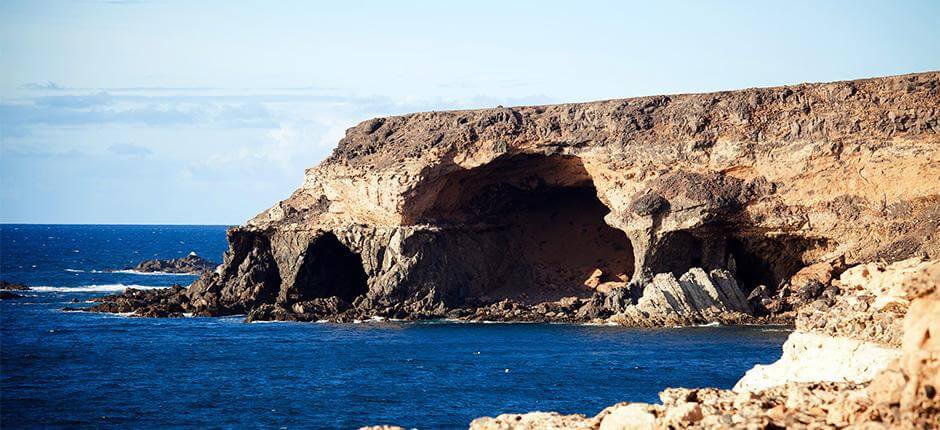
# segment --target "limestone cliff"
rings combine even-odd
[[[715,321],[733,322],[786,315],[795,304],[834,296],[823,287],[846,266],[880,260],[895,261],[918,255],[938,258],[940,243],[940,71],[903,76],[702,94],[659,96],[574,104],[423,113],[369,120],[351,128],[328,159],[307,171],[301,189],[228,234],[230,247],[221,266],[186,289],[110,297],[98,310],[165,316],[190,312],[200,315],[249,314],[249,319],[340,320],[374,317],[407,318],[524,319],[566,321],[609,319],[625,324],[678,324]]]

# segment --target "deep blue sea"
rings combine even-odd
[[[165,286],[191,283],[193,276],[108,273],[144,259],[181,257],[192,251],[219,262],[226,247],[224,226],[1,225],[0,230],[0,278],[36,286],[38,290],[23,293],[28,297],[0,301],[2,327],[0,373],[0,427],[5,429],[62,427],[141,428],[355,428],[362,425],[388,423],[417,428],[466,428],[472,418],[503,413],[548,410],[592,415],[619,401],[657,401],[657,393],[668,386],[714,386],[728,388],[752,365],[777,360],[787,330],[768,327],[712,327],[646,330],[601,326],[536,324],[372,323],[342,325],[310,323],[243,323],[240,317],[214,318],[150,319],[60,311],[72,301],[121,290],[127,286]]]

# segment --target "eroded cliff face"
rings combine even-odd
[[[828,294],[823,287],[849,265],[877,260],[895,261],[917,255],[936,258],[940,248],[940,71],[915,75],[704,94],[648,97],[577,104],[423,113],[369,120],[349,130],[329,159],[307,171],[303,186],[286,199],[229,233],[230,250],[216,272],[177,292],[137,293],[111,299],[98,310],[123,310],[156,317],[191,312],[201,315],[249,314],[249,319],[348,320],[375,317],[585,321],[602,319],[637,325],[771,319],[790,311],[794,300],[812,301]]]

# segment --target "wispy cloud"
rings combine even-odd
[[[33,90],[66,90],[67,88],[60,85],[52,81],[48,81],[44,83],[27,83],[20,85],[20,89]]]
[[[147,156],[152,154],[152,151],[148,148],[143,146],[130,143],[118,143],[110,146],[108,150],[110,153],[123,156]]]

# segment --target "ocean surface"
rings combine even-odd
[[[474,417],[539,410],[592,415],[619,401],[657,401],[658,391],[671,386],[730,388],[751,365],[776,361],[788,330],[771,327],[709,327],[645,330],[603,326],[539,324],[474,324],[445,322],[336,324],[300,323],[243,323],[240,317],[155,319],[60,311],[64,306],[84,306],[86,298],[122,290],[128,286],[161,287],[192,282],[193,275],[146,275],[108,272],[151,258],[177,258],[193,252],[219,262],[226,247],[224,226],[141,226],[1,225],[0,230],[0,278],[37,287],[23,298],[0,301],[0,376],[0,425],[3,429],[60,427],[141,428],[346,428],[387,423],[420,428],[465,428]]]

